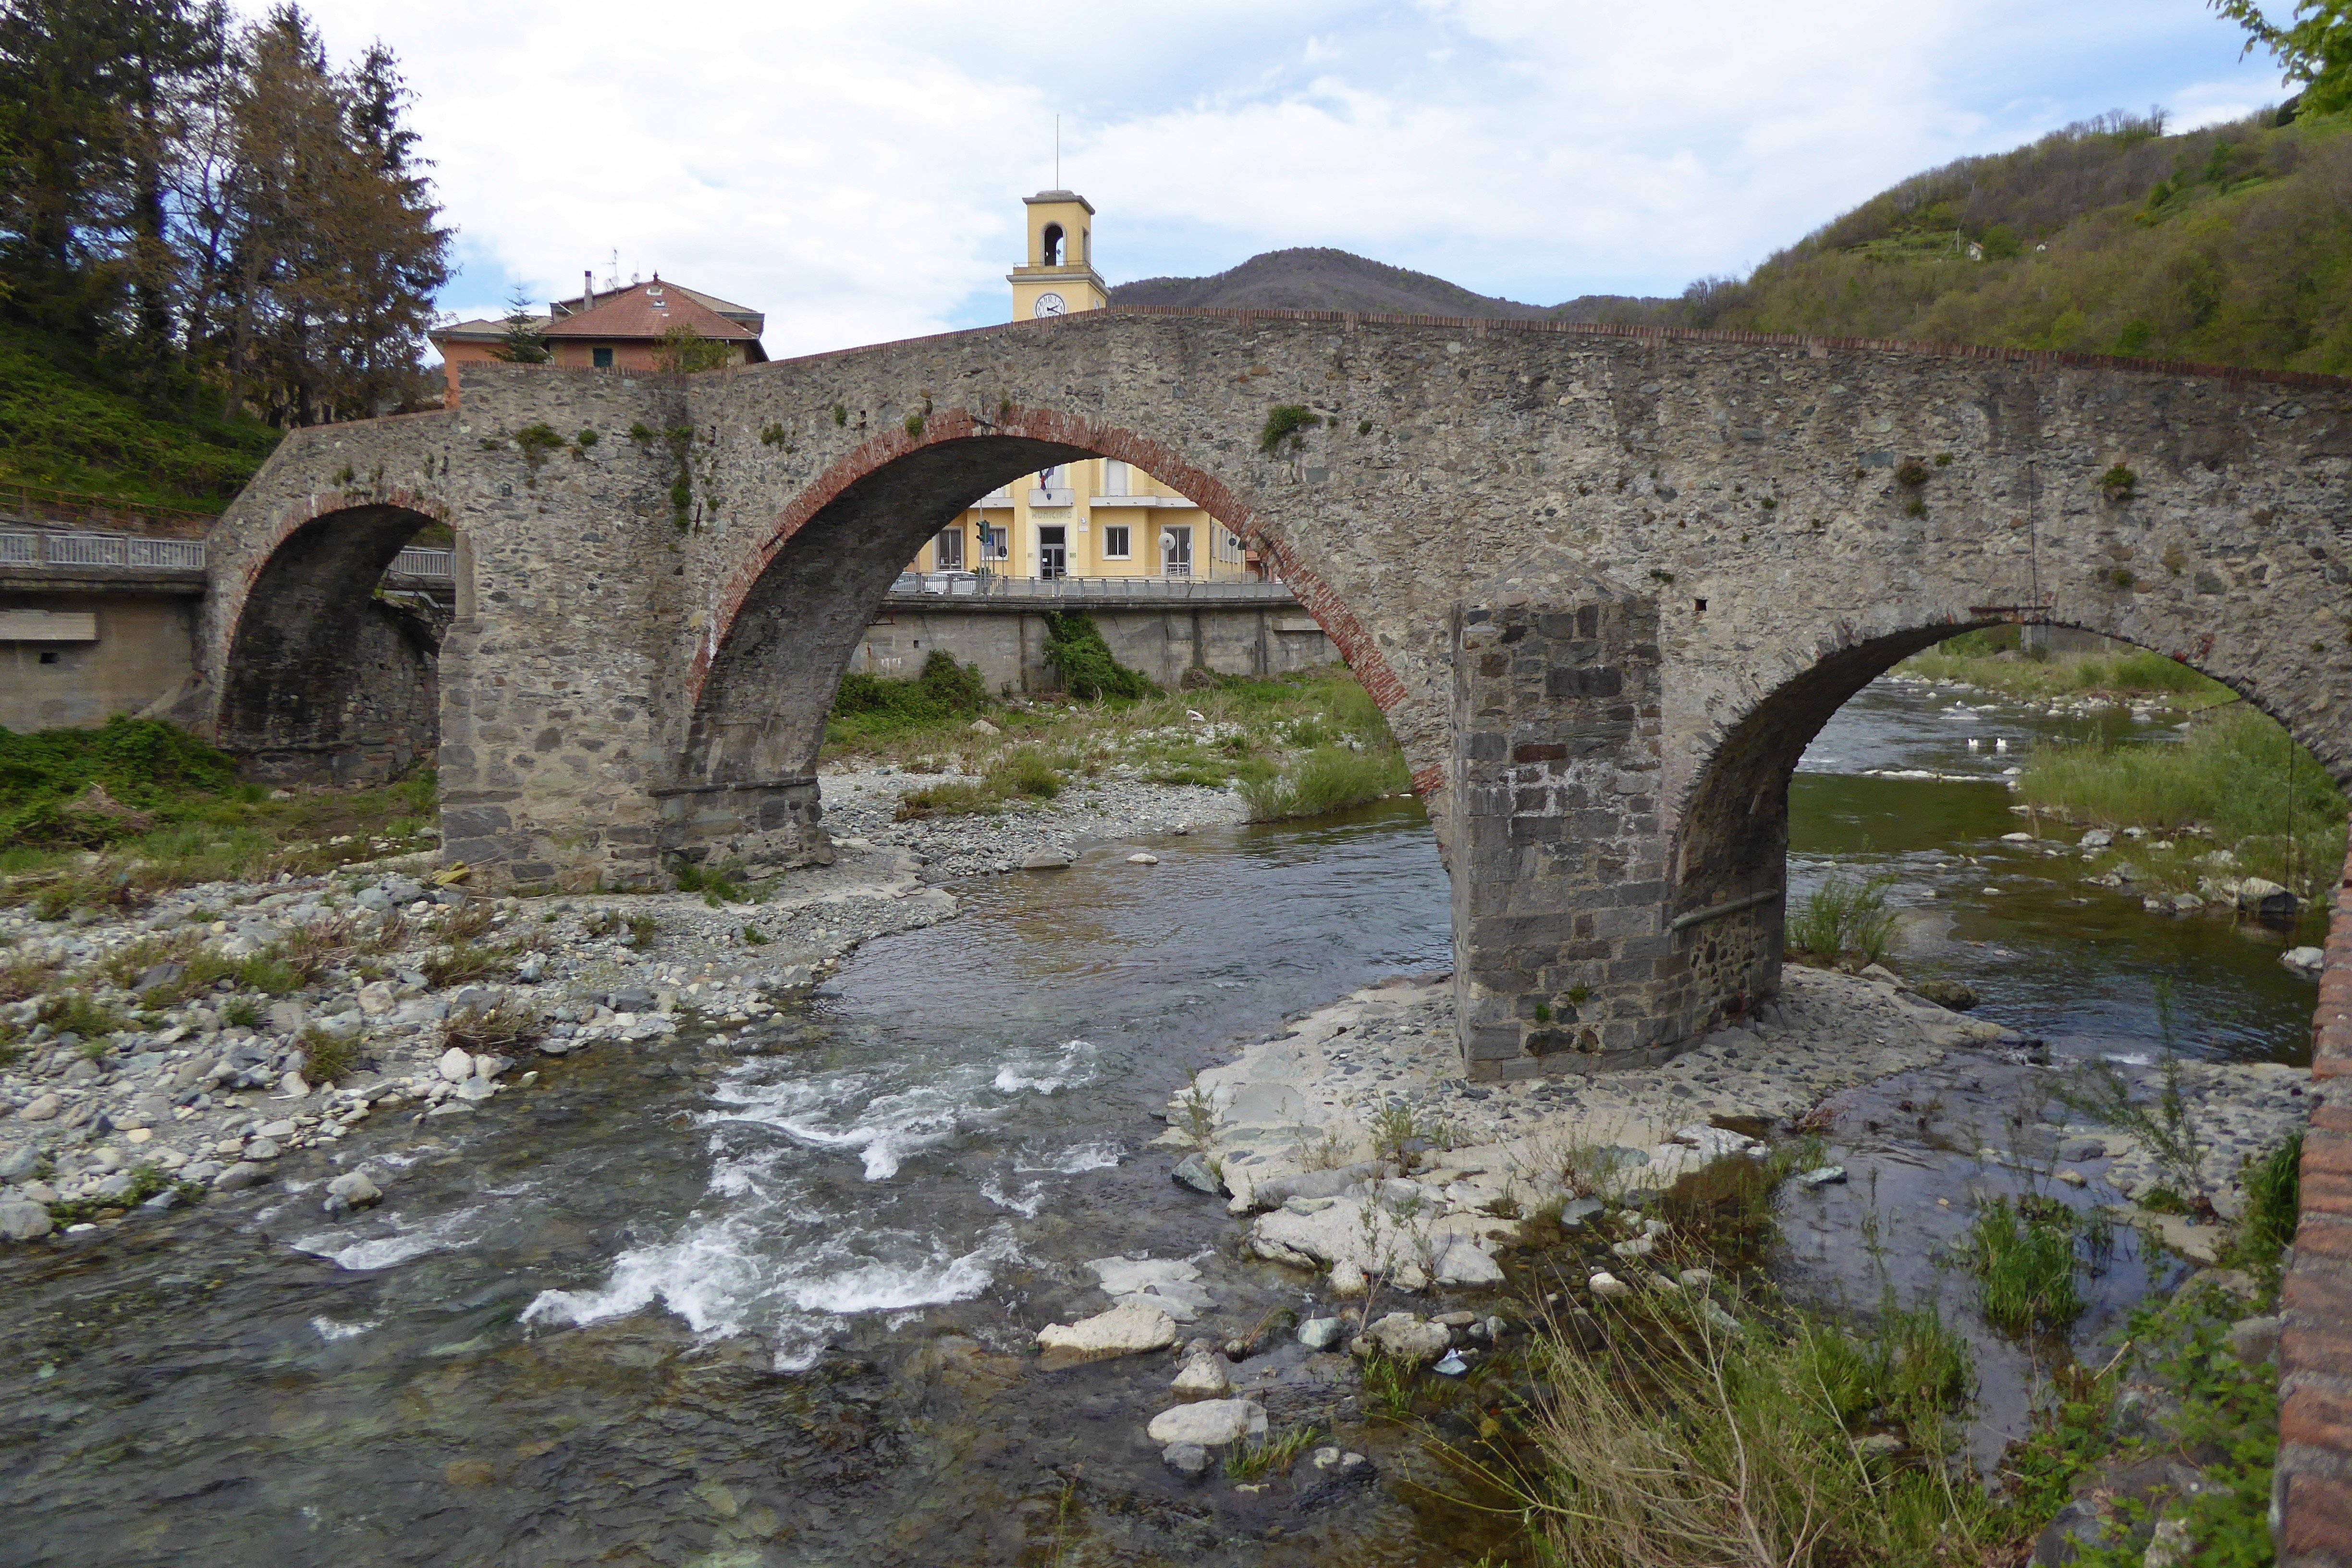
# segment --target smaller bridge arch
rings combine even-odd
[[[381,783],[433,760],[437,746],[442,627],[436,617],[379,599],[376,589],[402,548],[424,528],[445,521],[446,511],[430,499],[407,493],[373,500],[330,494],[304,498],[283,510],[249,546],[208,612],[216,640],[214,739],[260,782]]]

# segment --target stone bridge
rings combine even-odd
[[[2082,357],[1829,340],[1334,314],[1109,310],[692,376],[468,365],[458,409],[300,432],[288,440],[215,531],[201,647],[213,731],[265,775],[317,772],[367,751],[371,682],[350,630],[386,563],[426,518],[457,531],[457,610],[439,658],[439,752],[446,851],[500,884],[651,885],[669,858],[721,854],[775,863],[823,853],[814,764],[836,681],[899,569],[952,514],[1022,473],[1098,454],[1134,462],[1189,495],[1275,563],[1387,714],[1435,819],[1452,877],[1464,1052],[1477,1077],[1650,1062],[1778,987],[1789,780],[1801,752],[1834,709],[1902,657],[1966,628],[2020,619],[2083,627],[2161,651],[2228,683],[2352,780],[2352,382]]]

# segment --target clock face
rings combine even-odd
[[[1063,297],[1056,292],[1049,291],[1040,295],[1035,301],[1034,308],[1034,315],[1038,318],[1058,316],[1066,313],[1066,304]]]

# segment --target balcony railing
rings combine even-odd
[[[438,579],[454,579],[453,550],[412,547],[401,549],[387,574]]]
[[[1074,505],[1075,490],[1067,488],[1041,488],[1030,489],[1029,504],[1032,509],[1044,508],[1066,508]]]
[[[1198,602],[1249,602],[1269,604],[1294,602],[1294,594],[1284,583],[1250,580],[1213,581],[1185,577],[1067,577],[1047,580],[950,573],[905,573],[895,581],[888,595],[892,600],[911,603],[937,597],[967,597],[996,601],[1067,600],[1183,600]]]

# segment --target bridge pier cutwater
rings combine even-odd
[[[458,533],[457,615],[441,638],[437,694],[446,848],[494,885],[649,886],[674,858],[718,855],[787,864],[826,855],[814,763],[832,696],[906,563],[946,520],[1017,475],[1092,455],[1129,461],[1181,491],[1264,555],[1382,707],[1430,805],[1452,876],[1464,1052],[1474,1077],[1596,1070],[1656,1060],[1778,988],[1789,779],[1808,740],[1844,700],[1906,654],[1967,627],[2014,618],[2098,631],[2184,659],[2282,721],[2342,780],[2352,765],[2352,384],[2321,376],[2232,373],[2061,355],[1538,323],[1114,309],[693,376],[468,364],[458,408],[292,435],[214,532],[200,656],[218,734],[256,757],[297,743],[332,749],[371,678],[348,630],[405,520],[437,519]]]

